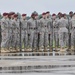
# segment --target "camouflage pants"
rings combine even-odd
[[[59,31],[54,31],[53,34],[53,42],[56,42],[54,43],[56,47],[59,46],[58,39],[59,41],[58,32]]]
[[[59,32],[59,43],[60,47],[64,47],[67,46],[68,40],[68,33],[66,32]]]
[[[22,30],[21,33],[21,46],[25,45],[24,46],[24,48],[27,48],[28,42],[28,35],[27,30]]]
[[[36,30],[32,30],[30,31],[29,42],[29,47],[32,48],[36,48],[37,40],[36,34]]]
[[[48,32],[41,32],[40,39],[39,47],[44,47],[42,46],[47,47],[49,43],[48,40],[49,42],[48,37]]]
[[[74,46],[75,44],[75,29],[72,29],[71,34],[71,46]]]
[[[1,47],[3,48],[7,48],[8,46],[8,42],[9,40],[8,35],[8,31],[4,31],[0,34],[2,35]]]
[[[12,47],[14,48],[15,47],[19,47],[19,38],[20,40],[19,35],[18,33],[13,33],[12,38]]]

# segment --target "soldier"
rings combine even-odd
[[[12,37],[13,42],[12,40],[13,48],[16,48],[14,49],[18,51],[19,45],[19,41],[20,37],[19,34],[20,32],[19,21],[17,17],[19,16],[16,14],[15,13],[14,18],[12,22],[13,34],[12,32],[13,36],[13,39]]]
[[[8,33],[9,28],[8,30],[9,26],[7,18],[8,20],[8,13],[3,13],[3,18],[1,20],[1,32],[2,38],[1,47],[3,50],[7,50],[8,46],[8,40],[9,42]]]
[[[0,53],[1,51],[1,43],[2,39],[1,32],[1,20],[0,23]]]
[[[14,17],[15,12],[14,14],[14,12],[10,12],[9,15],[9,19],[10,29],[10,33],[9,31],[10,35],[9,33],[10,37],[9,41],[10,47],[11,52],[12,51],[13,43],[12,44],[13,40],[13,30],[14,32],[12,25]]]
[[[52,22],[52,16],[51,16],[49,11],[47,11],[46,14],[47,21],[48,23],[47,22],[48,28],[48,34],[49,46],[49,50],[52,51],[53,43],[53,32],[52,34],[53,29]]]
[[[28,34],[27,29],[28,31],[27,27],[28,29],[27,25],[26,14],[22,14],[21,25],[21,46],[25,45],[24,46],[25,52],[27,49],[27,47],[28,43],[27,45],[28,41]]]
[[[57,24],[58,19],[56,18],[56,14],[52,14],[53,26],[53,43],[55,48],[59,47],[58,46],[58,41],[59,37],[58,36],[58,32],[59,28]]]
[[[68,45],[69,47],[69,51],[72,47],[73,50],[73,46],[70,44],[72,44],[71,37],[72,39],[71,34],[72,26],[71,21],[73,14],[73,12],[71,11],[69,12],[68,21],[68,27],[69,39]]]
[[[61,48],[62,51],[65,47],[66,45],[67,47],[68,37],[68,29],[67,28],[68,24],[68,20],[64,19],[64,14],[62,14],[61,17],[61,19],[57,21],[59,22],[57,23],[59,26],[59,32],[58,30],[59,36],[59,44]]]
[[[36,51],[39,51],[40,43],[40,24],[39,20],[38,15],[37,13],[33,13],[35,14],[35,18],[36,28],[34,41],[34,46],[36,49]]]
[[[71,28],[72,26],[71,31],[71,49],[73,50],[74,49],[75,41],[75,14],[74,14],[70,22]]]
[[[40,39],[40,49],[44,48],[44,51],[49,51],[47,50],[48,44],[48,21],[46,17],[46,13],[42,13],[42,18],[40,20],[40,29],[41,27],[40,32],[41,32]]]
[[[35,36],[37,27],[36,29],[36,23],[35,14],[33,13],[32,12],[31,19],[29,19],[27,25],[28,25],[28,29],[29,39],[29,47],[32,51],[33,48],[33,51],[36,51],[36,47],[35,40],[36,37]]]

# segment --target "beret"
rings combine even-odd
[[[61,15],[63,13],[59,12],[58,15]]]
[[[5,12],[4,14],[3,12],[3,16],[5,16],[9,14]]]
[[[14,14],[14,17],[18,17],[18,15],[16,14]]]
[[[28,14],[22,14],[22,16],[26,16]]]
[[[73,14],[72,10],[71,12],[70,10],[69,14]]]
[[[52,13],[52,16],[56,16],[55,12],[53,15]]]
[[[42,15],[46,15],[45,11],[44,13],[43,11]]]

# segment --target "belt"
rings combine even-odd
[[[45,27],[47,27],[46,25]]]
[[[14,30],[18,28],[13,28]]]
[[[32,29],[36,30],[38,28],[30,28],[28,29]]]
[[[46,26],[41,26],[44,27],[48,27]]]
[[[23,30],[27,30],[27,28],[20,28]]]

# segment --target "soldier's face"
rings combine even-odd
[[[74,15],[72,14],[68,14],[72,17]]]
[[[11,15],[11,18],[14,18],[14,15]]]
[[[6,15],[5,18],[8,18],[8,15]]]
[[[46,15],[42,15],[43,18],[46,18]]]
[[[53,19],[56,19],[56,16],[52,16]]]
[[[38,16],[35,16],[35,19],[38,19]]]
[[[46,14],[47,18],[50,14],[48,13]]]
[[[59,14],[58,17],[61,17],[61,14]]]
[[[22,16],[23,19],[26,19],[26,16]]]
[[[67,16],[64,16],[65,19],[67,19]]]

